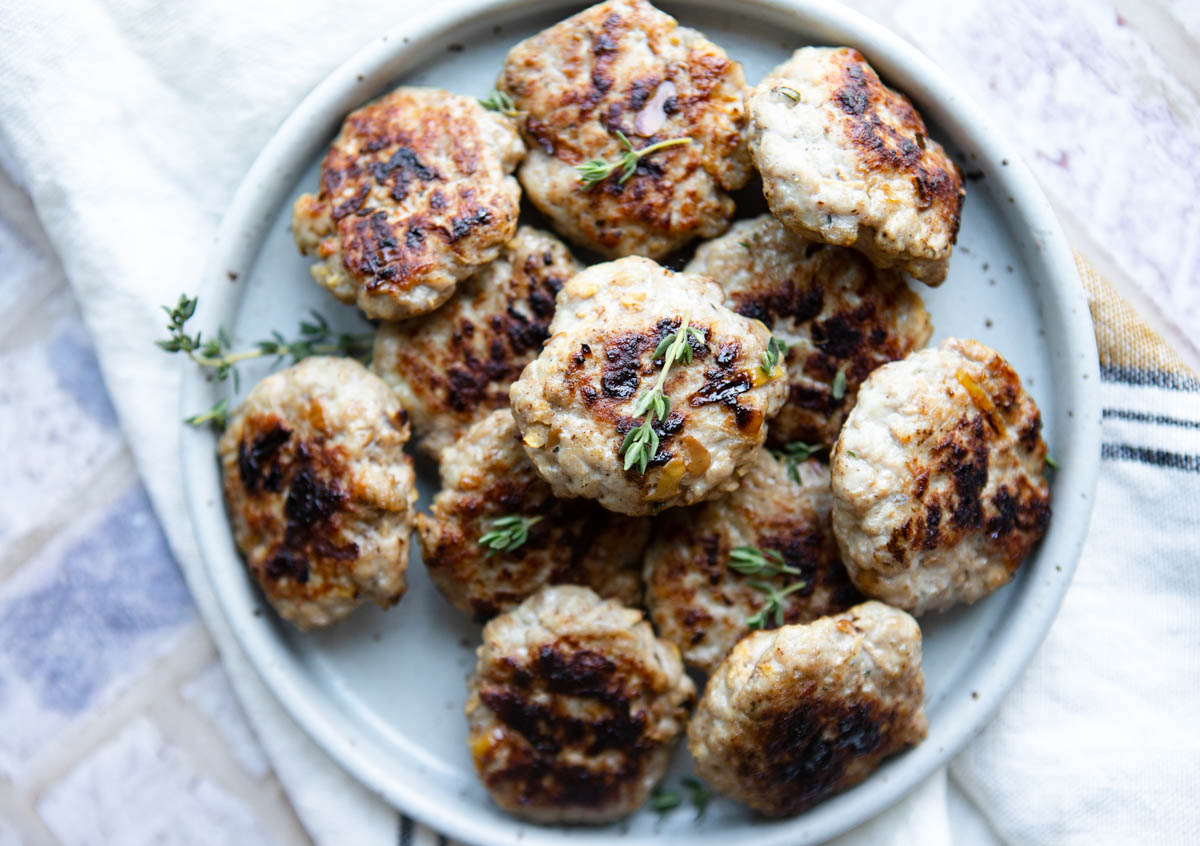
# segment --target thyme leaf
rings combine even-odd
[[[773,93],[778,93],[783,95],[789,99],[794,103],[800,103],[802,100],[802,96],[798,90],[790,86],[784,85],[777,85],[771,89]]]
[[[664,790],[660,787],[655,789],[652,793],[650,799],[650,805],[653,810],[658,813],[665,813],[674,809],[681,804],[682,798],[678,792]]]
[[[795,582],[782,589],[758,580],[748,580],[748,584],[763,592],[767,597],[765,604],[758,612],[747,619],[747,625],[752,630],[767,628],[769,620],[773,617],[775,627],[783,626],[784,622],[784,610],[786,597],[793,593],[806,587],[808,581],[800,580]]]
[[[785,573],[799,576],[802,572],[797,568],[785,564],[783,556],[776,550],[768,548],[765,552],[757,548],[749,546],[739,546],[731,550],[729,564],[730,568],[743,575],[759,575],[769,578]]]
[[[334,332],[324,317],[315,311],[311,311],[312,320],[301,320],[297,337],[289,339],[274,330],[269,338],[255,342],[252,348],[234,352],[229,334],[223,326],[219,328],[215,338],[204,338],[201,332],[189,334],[186,323],[194,316],[199,299],[181,294],[175,307],[162,306],[168,317],[167,329],[168,337],[155,342],[160,349],[171,354],[184,354],[200,367],[211,370],[216,381],[232,380],[236,391],[239,384],[238,366],[241,362],[267,356],[276,356],[276,363],[286,360],[297,362],[314,355],[345,355],[364,361],[371,355],[373,333],[356,334]],[[211,424],[223,429],[228,417],[228,400],[222,400],[207,411],[184,419],[190,425]]]
[[[511,97],[505,93],[497,89],[493,89],[487,98],[482,98],[478,101],[486,109],[497,112],[509,117],[517,117],[520,113]]]
[[[542,516],[526,517],[518,515],[507,515],[490,521],[490,530],[479,538],[478,543],[488,548],[487,558],[498,552],[511,552],[525,544],[527,540],[530,527],[542,520]]]
[[[788,344],[772,335],[769,340],[767,350],[760,356],[760,368],[765,377],[771,377],[780,363],[786,356]]]
[[[644,474],[651,459],[657,454],[660,443],[659,435],[653,428],[654,420],[663,421],[669,415],[671,406],[670,400],[663,391],[663,386],[672,365],[676,363],[690,364],[693,357],[691,341],[705,342],[702,330],[689,326],[690,315],[685,315],[678,330],[664,337],[654,351],[653,360],[662,360],[663,364],[655,384],[650,390],[638,397],[632,410],[634,418],[645,416],[641,423],[628,431],[617,453],[624,458],[623,469],[628,470],[636,465],[640,473]]]
[[[618,129],[615,134],[624,150],[616,160],[611,162],[596,158],[576,166],[582,190],[586,191],[608,178],[615,171],[620,170],[618,184],[623,184],[631,178],[641,158],[672,146],[692,143],[689,137],[681,137],[657,142],[639,150],[634,148],[632,142]]]
[[[783,462],[792,481],[798,484],[803,484],[799,471],[799,465],[813,457],[827,448],[825,444],[811,444],[801,441],[793,441],[784,445],[781,449],[772,451],[776,458]]]
[[[838,369],[833,381],[831,389],[831,393],[834,400],[840,401],[845,397],[846,389],[846,377],[844,367]]]

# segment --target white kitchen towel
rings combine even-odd
[[[241,699],[302,821],[319,844],[433,842],[436,836],[407,824],[312,745],[266,691],[237,649],[203,576],[184,504],[178,472],[179,361],[153,352],[163,321],[158,305],[194,288],[222,213],[250,163],[288,111],[339,61],[383,30],[420,12],[420,3],[219,0],[203,3],[7,0],[0,8],[0,157],[27,188],[70,279],[95,341],[109,390],[153,502]],[[951,769],[968,800],[940,773],[888,814],[846,838],[846,842],[938,844],[956,842],[999,834],[1012,843],[1119,842],[1132,830],[1197,836],[1199,783],[1196,709],[1198,592],[1196,542],[1200,538],[1199,407],[1194,379],[1153,366],[1126,366],[1117,362],[1105,370],[1105,464],[1093,534],[1062,618],[996,721]]]

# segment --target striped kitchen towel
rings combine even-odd
[[[987,729],[950,765],[951,789],[966,795],[971,810],[983,818],[988,836],[1012,844],[1200,843],[1200,730],[1194,717],[1200,712],[1200,380],[1083,258],[1077,259],[1095,326],[1101,364],[1102,463],[1091,526],[1075,578],[1049,636]]]

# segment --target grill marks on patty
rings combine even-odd
[[[318,440],[297,441],[279,419],[252,419],[245,424],[248,435],[238,445],[238,477],[248,497],[268,500],[286,491],[282,509],[282,537],[273,544],[265,559],[262,575],[273,584],[272,590],[284,595],[301,595],[313,569],[354,560],[358,554],[357,544],[341,539],[338,514],[348,500],[347,492],[336,481],[342,473],[342,459],[337,450]],[[262,528],[280,519],[264,508],[256,521]]]

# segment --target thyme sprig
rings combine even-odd
[[[771,377],[780,363],[785,358],[788,348],[788,344],[772,335],[768,343],[767,350],[760,355],[760,369],[767,378]]]
[[[227,426],[229,410],[229,400],[225,398],[215,403],[208,411],[187,417],[184,422],[192,426],[200,426],[208,423],[218,430],[222,430]]]
[[[239,386],[238,364],[245,361],[270,356],[276,356],[276,363],[290,359],[293,363],[314,355],[343,355],[365,360],[371,353],[373,335],[369,333],[360,334],[336,333],[320,313],[311,310],[312,321],[300,321],[298,337],[290,340],[277,331],[273,331],[270,338],[255,342],[252,348],[235,352],[225,327],[220,327],[215,337],[206,339],[200,331],[190,335],[186,325],[195,313],[199,299],[181,294],[176,306],[162,306],[169,319],[167,324],[168,338],[156,341],[156,345],[165,352],[186,354],[196,365],[212,370],[216,380],[223,381],[232,378],[235,391]],[[229,410],[229,399],[222,399],[203,412],[184,419],[190,425],[210,424],[218,428],[224,428]]]
[[[691,803],[697,810],[696,819],[700,818],[705,812],[712,795],[707,786],[694,777],[685,777],[681,781]],[[679,791],[666,789],[660,786],[652,792],[649,802],[651,809],[661,814],[667,813],[682,805],[683,797]]]
[[[775,456],[785,464],[789,478],[797,484],[803,484],[799,471],[799,465],[813,457],[827,448],[826,444],[811,444],[801,441],[793,441],[784,445],[781,449],[772,451]]]
[[[602,159],[593,159],[576,166],[579,176],[579,180],[583,190],[588,190],[606,179],[616,170],[622,170],[617,184],[623,184],[631,178],[640,159],[655,152],[677,145],[691,143],[690,137],[681,137],[657,142],[639,150],[634,148],[632,142],[618,129],[616,135],[624,151],[615,161],[609,162]]]
[[[486,109],[498,112],[509,117],[517,117],[520,113],[511,97],[505,93],[494,88],[487,98],[482,98],[478,101]]]
[[[775,627],[784,625],[784,604],[787,596],[806,587],[808,583],[803,580],[797,581],[782,589],[777,588],[770,584],[756,580],[748,580],[748,584],[763,592],[767,597],[766,603],[758,612],[747,619],[747,625],[752,630],[767,628],[768,620],[773,614]]]
[[[682,797],[678,792],[666,790],[660,787],[656,787],[650,797],[650,807],[656,812],[662,814],[670,811],[679,806],[682,802]]]
[[[799,576],[802,570],[786,564],[782,555],[775,549],[763,550],[749,546],[739,546],[730,551],[729,567],[740,574],[773,578],[782,575]],[[776,627],[783,625],[785,600],[787,596],[806,587],[808,582],[802,579],[793,582],[782,589],[758,579],[749,579],[746,583],[767,595],[766,603],[757,613],[747,618],[747,624],[751,630],[766,628],[769,620],[773,615]]]
[[[526,517],[518,515],[507,515],[490,521],[490,530],[479,538],[478,543],[490,549],[485,557],[490,557],[497,552],[511,552],[525,544],[528,539],[529,528],[542,520],[542,516]]]
[[[624,469],[628,470],[637,464],[640,473],[644,474],[650,461],[658,451],[660,439],[653,427],[654,420],[664,421],[670,412],[671,402],[662,389],[673,363],[691,364],[693,356],[691,339],[703,343],[704,336],[701,330],[689,326],[690,315],[685,315],[678,330],[664,337],[655,350],[653,360],[663,359],[663,364],[654,386],[638,398],[633,409],[633,418],[646,416],[642,423],[628,431],[617,453],[624,457]]]
[[[759,575],[770,578],[783,574],[800,575],[800,570],[785,563],[782,555],[776,550],[772,549],[762,550],[749,546],[739,546],[731,550],[729,566],[737,572],[744,575]]]

